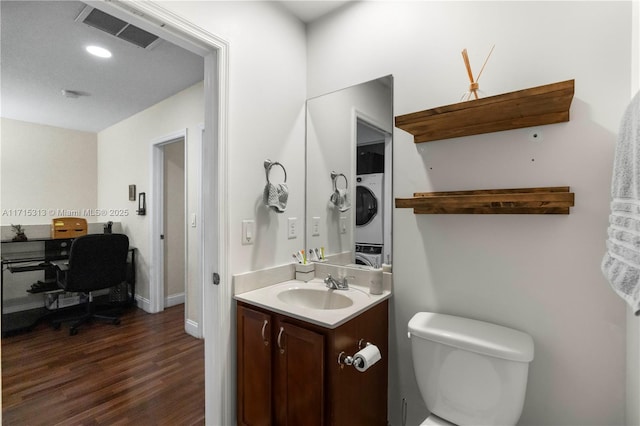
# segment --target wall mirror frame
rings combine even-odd
[[[305,248],[310,249],[323,248],[328,263],[342,265],[375,266],[392,261],[392,250],[393,106],[393,75],[383,77],[308,99],[306,105],[306,159]]]

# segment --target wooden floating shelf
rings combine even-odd
[[[414,142],[418,143],[500,131],[569,121],[569,109],[574,95],[574,79],[484,98],[463,102],[395,117],[395,126],[414,135]]]
[[[569,214],[569,208],[574,206],[574,193],[570,192],[570,187],[553,187],[504,189],[419,193],[415,193],[413,198],[395,198],[395,208],[414,208],[414,214]]]

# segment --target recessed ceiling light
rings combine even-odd
[[[88,52],[93,55],[96,56],[103,58],[109,58],[113,55],[112,54],[109,50],[98,46],[92,45],[86,47],[87,52]]]

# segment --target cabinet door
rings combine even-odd
[[[351,426],[355,425],[378,426],[387,426],[388,354],[388,302],[384,301],[327,334],[326,355],[329,399],[327,412],[329,417],[327,422],[334,426]],[[360,339],[377,345],[381,353],[381,360],[364,372],[360,372],[352,366],[339,365],[336,361],[341,351],[350,356],[358,351]]]
[[[319,426],[324,424],[324,379],[325,375],[324,360],[324,335],[284,322],[278,322],[276,331],[275,366],[275,396],[276,423],[280,426]]]
[[[247,426],[270,425],[272,417],[272,395],[271,352],[272,348],[271,339],[271,316],[239,305],[237,311],[237,416],[239,425]]]

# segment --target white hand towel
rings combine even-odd
[[[333,192],[330,197],[330,202],[341,212],[345,212],[349,210],[351,206],[349,201],[348,190],[348,181],[345,175],[341,173],[339,174],[332,170],[331,176],[333,187]],[[345,182],[345,188],[343,189],[338,188],[337,184],[337,180],[341,176]]]
[[[611,189],[611,212],[608,229],[607,250],[601,265],[604,274],[614,291],[630,305],[635,315],[640,315],[640,91],[632,100],[626,110],[621,122],[616,148]]]
[[[285,212],[287,206],[288,196],[288,186],[284,183],[276,184],[266,183],[263,193],[263,201],[266,206],[271,208],[275,211],[279,213]]]
[[[278,213],[282,213],[286,210],[289,192],[288,187],[286,184],[287,177],[286,170],[282,164],[278,162],[273,162],[267,158],[264,162],[267,183],[263,191],[263,202],[266,206],[271,208]],[[284,175],[284,182],[279,184],[271,184],[269,175],[271,170],[271,168],[276,165],[282,168]]]
[[[345,212],[349,210],[351,206],[348,200],[348,194],[346,189],[336,189],[333,194],[329,197],[331,202],[340,212]]]

